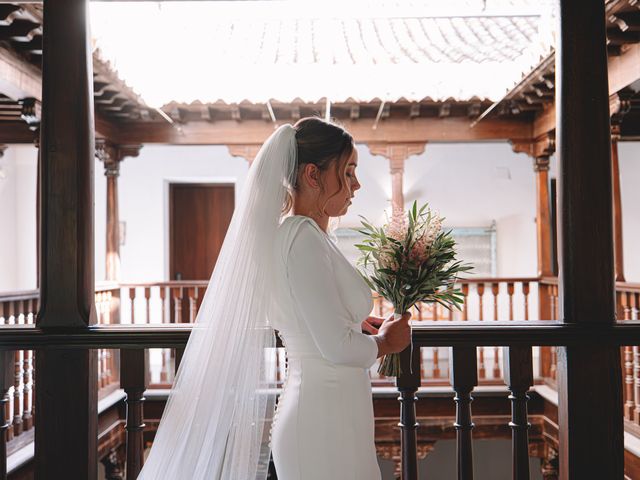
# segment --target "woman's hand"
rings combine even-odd
[[[411,317],[411,312],[405,312],[400,319],[394,320],[393,314],[384,321],[378,330],[378,334],[374,336],[378,344],[378,357],[391,353],[398,353],[404,350],[410,344],[411,338],[411,328],[408,323]]]
[[[378,333],[379,328],[385,320],[384,318],[375,316],[370,316],[363,321],[361,325],[362,331],[374,335]]]

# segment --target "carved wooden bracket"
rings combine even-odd
[[[611,122],[610,123],[612,140],[616,141],[620,139],[620,131],[622,122],[624,117],[631,109],[631,100],[632,92],[622,91],[612,94],[609,99]]]
[[[106,176],[118,176],[120,163],[124,158],[131,157],[137,157],[142,147],[140,144],[122,145],[117,145],[104,138],[96,138],[95,145],[95,155],[104,165]]]
[[[524,153],[533,158],[544,156],[548,157],[555,152],[555,132],[551,131],[543,135],[532,141],[513,140],[509,140],[513,151],[516,153]]]
[[[249,162],[249,165],[251,165],[255,159],[260,149],[260,145],[248,144],[240,145],[227,145],[230,154],[234,157],[239,157],[243,158]]]
[[[368,146],[369,150],[372,155],[381,155],[388,159],[390,163],[391,172],[398,171],[404,171],[404,163],[406,159],[413,155],[417,155],[422,154],[425,150],[426,144],[425,142],[415,143],[403,143],[377,142],[375,143],[369,143]]]
[[[548,171],[550,167],[550,160],[548,156],[538,156],[540,157],[535,157],[533,160],[534,171],[537,172],[544,171]]]

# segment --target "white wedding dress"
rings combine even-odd
[[[376,361],[377,345],[373,338],[361,332],[361,323],[371,312],[373,303],[370,289],[326,233],[309,216],[293,215],[284,219],[277,231],[274,248],[274,309],[271,318],[272,326],[278,330],[286,349],[288,361],[287,376],[271,429],[271,447],[278,480],[379,480],[381,476],[377,461],[374,440],[374,420],[369,369]]]

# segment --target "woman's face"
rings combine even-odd
[[[320,206],[326,201],[325,212],[329,217],[336,217],[344,215],[347,211],[352,202],[355,191],[359,189],[360,185],[356,176],[356,171],[358,159],[357,151],[354,146],[351,154],[346,161],[346,171],[344,172],[343,185],[341,189],[337,176],[337,170],[344,168],[344,163],[335,160],[323,176],[325,197],[320,199]]]

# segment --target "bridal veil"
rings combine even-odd
[[[275,337],[268,320],[270,293],[270,264],[275,236],[280,220],[287,190],[295,173],[297,151],[295,135],[296,131],[291,125],[283,125],[276,130],[263,145],[251,166],[238,204],[235,210],[168,398],[150,453],[138,478],[144,480],[254,480],[266,478],[270,452],[266,433],[273,414],[275,401]]]

